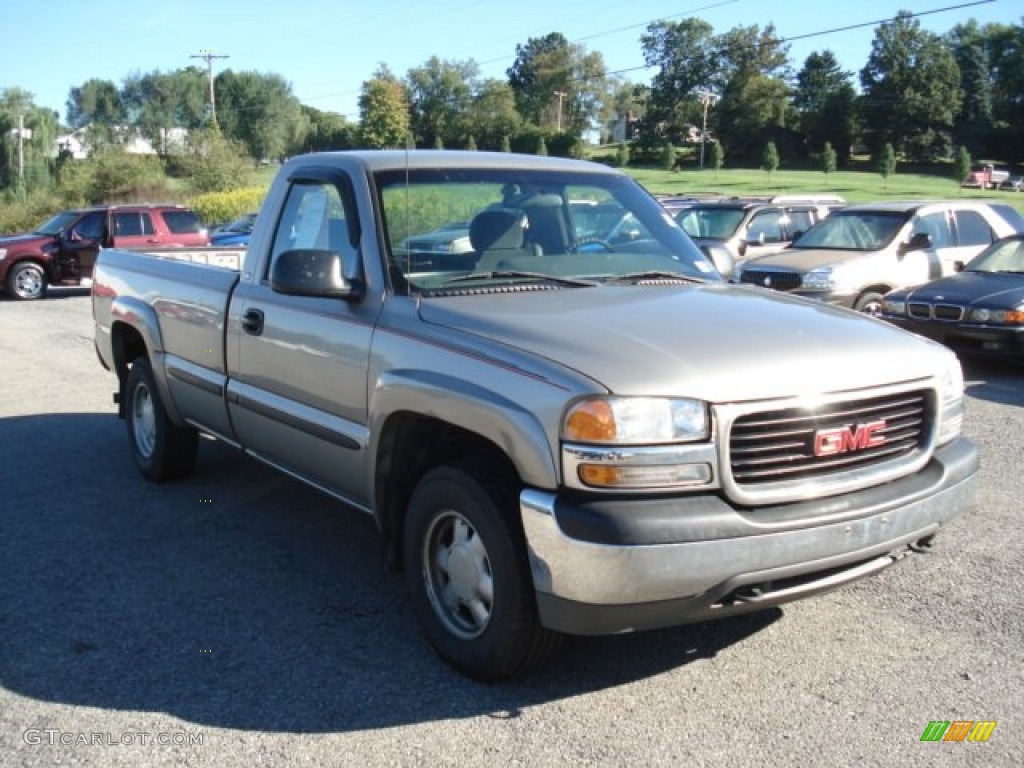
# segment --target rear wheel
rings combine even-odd
[[[8,276],[7,285],[8,293],[17,300],[34,300],[42,298],[45,294],[47,286],[47,279],[45,271],[40,265],[34,262],[23,262],[12,267]]]
[[[878,317],[883,314],[884,306],[884,299],[882,293],[872,292],[867,292],[859,297],[855,303],[854,308],[856,310],[872,316]]]
[[[127,408],[127,428],[130,448],[136,464],[144,476],[151,480],[159,482],[181,478],[191,473],[195,463],[199,435],[195,429],[175,426],[170,420],[160,398],[149,361],[139,357],[132,365],[125,387],[124,395]]]
[[[515,521],[517,506],[515,490],[504,483],[498,474],[475,462],[459,462],[430,470],[417,485],[410,500],[404,536],[405,570],[414,608],[432,646],[447,663],[471,677],[482,680],[503,679],[519,674],[542,662],[556,649],[561,636],[539,624],[523,534]]]

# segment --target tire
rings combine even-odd
[[[132,365],[125,386],[126,420],[130,450],[141,473],[149,480],[159,482],[183,478],[192,472],[195,464],[198,442],[198,433],[195,429],[178,427],[171,422],[163,405],[158,391],[149,361],[144,358],[137,358]]]
[[[882,316],[884,306],[884,300],[882,294],[875,292],[868,292],[861,295],[856,301],[853,308],[857,311],[876,317]]]
[[[448,664],[470,677],[484,681],[504,679],[520,674],[546,660],[557,648],[562,635],[540,626],[523,534],[515,519],[518,514],[516,491],[480,462],[460,462],[431,469],[417,484],[410,499],[404,535],[405,572],[415,612],[433,648]]]
[[[23,262],[13,266],[8,275],[7,284],[7,290],[10,296],[18,300],[39,300],[45,295],[48,283],[46,273],[42,266],[34,262]]]

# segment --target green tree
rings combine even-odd
[[[829,141],[825,141],[821,155],[821,166],[827,180],[829,175],[837,170],[837,159],[836,152]]]
[[[80,86],[71,88],[66,105],[68,125],[82,134],[91,148],[116,143],[121,143],[129,137],[125,134],[126,122],[126,112],[120,91],[114,83],[107,80],[91,79]]]
[[[477,151],[477,145],[474,135],[470,134],[467,139],[465,147],[467,151]]]
[[[540,135],[537,143],[536,154],[539,156],[548,156],[548,151],[546,141],[543,135]]]
[[[306,128],[304,133],[296,144],[289,149],[289,154],[318,151],[351,149],[357,145],[357,126],[348,122],[344,116],[336,113],[323,111],[303,105],[301,110]]]
[[[429,146],[439,139],[453,145],[473,127],[467,120],[473,101],[474,91],[479,75],[479,66],[471,60],[462,62],[442,60],[435,56],[419,67],[410,69],[406,76],[406,85],[410,103],[410,120],[412,129],[421,142]]]
[[[441,136],[439,135],[434,138],[434,149],[440,150],[444,148],[444,142]]]
[[[513,90],[507,83],[494,79],[488,79],[480,84],[474,97],[467,120],[479,142],[482,146],[492,148],[500,146],[503,137],[512,137],[518,134],[522,125],[522,119],[516,109]]]
[[[954,120],[962,99],[959,70],[950,48],[937,36],[921,28],[919,21],[902,10],[894,21],[882,24],[876,30],[868,62],[859,74],[864,95],[861,99],[863,119],[874,152],[887,143],[913,160],[927,162],[949,155]]]
[[[206,73],[193,67],[169,73],[155,72],[129,75],[123,82],[122,96],[126,111],[133,116],[132,123],[135,129],[150,142],[159,155],[166,157],[186,150],[184,136],[187,132],[201,128],[209,121],[208,82]]]
[[[837,151],[837,159],[845,160],[850,154],[856,126],[855,102],[856,96],[850,73],[841,70],[834,54],[829,50],[809,54],[797,76],[793,99],[793,105],[799,115],[799,127],[806,137],[809,149],[814,151],[828,143]]]
[[[676,150],[674,145],[670,142],[666,141],[662,146],[660,154],[660,166],[666,170],[673,170],[676,165]]]
[[[954,158],[953,171],[953,176],[954,180],[958,185],[962,184],[970,172],[972,161],[970,152],[966,146],[960,144]]]
[[[372,78],[363,83],[359,101],[362,144],[372,148],[391,148],[402,147],[409,130],[409,115],[408,100],[405,88],[385,65],[381,65]]]
[[[718,141],[714,141],[711,146],[710,157],[711,166],[715,171],[717,179],[717,173],[723,166],[725,153],[722,144]]]
[[[615,161],[617,166],[621,168],[627,167],[629,165],[630,157],[630,150],[628,144],[625,142],[620,142],[617,148]]]
[[[877,164],[877,170],[884,180],[895,173],[896,165],[896,154],[893,145],[887,141],[882,147],[878,155]]]
[[[704,112],[699,92],[715,90],[721,85],[721,68],[711,24],[696,18],[687,18],[678,22],[658,21],[649,25],[640,40],[646,65],[656,69],[645,104],[645,109],[639,114],[641,139],[646,145],[655,146],[663,137],[682,141],[688,125],[701,125]],[[631,103],[637,95],[635,91],[627,96],[619,96]]]
[[[243,145],[224,136],[218,125],[214,124],[209,126],[191,131],[188,140],[188,152],[183,161],[195,192],[214,192],[231,190],[243,186],[248,170],[251,166],[251,160]]]
[[[292,94],[290,85],[279,75],[225,70],[218,75],[215,81],[217,100],[217,122],[225,138],[240,143],[254,160],[269,159],[277,160],[285,156],[288,148],[305,135],[306,126],[298,99]]]
[[[779,155],[775,143],[769,140],[765,145],[762,151],[760,168],[765,171],[770,175],[779,167]]]
[[[7,88],[0,91],[0,189],[16,190],[23,194],[47,188],[51,185],[54,169],[53,151],[58,133],[58,115],[54,112],[35,105],[33,94],[18,88]],[[19,135],[21,128],[25,132]]]
[[[511,145],[509,137],[506,133],[501,136],[500,151],[506,153],[511,153]]]

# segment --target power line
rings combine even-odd
[[[216,123],[216,112],[213,69],[213,61],[219,59],[226,59],[230,57],[226,55],[217,55],[208,50],[190,56],[190,58],[197,58],[206,60],[209,80],[209,100],[211,112],[211,119],[214,124]]]

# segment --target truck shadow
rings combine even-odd
[[[427,646],[412,615],[401,578],[385,571],[374,526],[367,516],[348,509],[219,444],[202,443],[197,473],[185,482],[157,486],[141,480],[128,455],[123,425],[111,415],[83,412],[0,419],[0,463],[7,477],[0,520],[0,615],[2,684],[19,695],[49,702],[130,711],[158,711],[204,726],[298,733],[359,731],[444,719],[486,716],[512,719],[529,706],[606,688],[704,660],[764,629],[781,616],[780,610],[719,622],[611,638],[570,638],[554,661],[525,679],[499,685],[476,684],[445,666]]]
[[[966,391],[969,397],[1007,405],[1024,406],[1024,365],[1005,362],[967,358],[961,360],[966,384]]]

